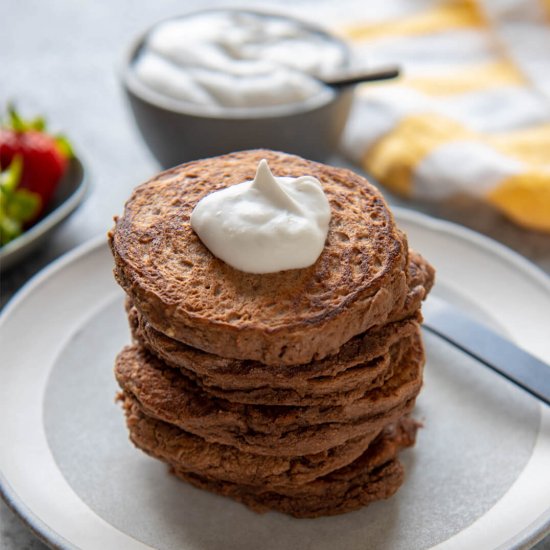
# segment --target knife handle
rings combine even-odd
[[[437,335],[488,367],[499,373],[548,405],[550,405],[550,366],[540,360],[471,318],[452,306],[439,299],[433,300],[431,296],[423,308],[425,315],[424,328]]]

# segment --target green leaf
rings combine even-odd
[[[11,102],[8,106],[8,115],[9,127],[17,132],[21,132],[25,131],[27,126],[25,122],[19,115],[15,107]]]
[[[23,164],[23,160],[21,155],[16,155],[12,160],[6,171],[0,172],[0,186],[2,190],[7,192],[14,191],[20,183],[22,172]]]
[[[58,148],[62,155],[66,158],[74,158],[74,153],[72,147],[69,141],[65,135],[59,134],[54,136],[55,142]]]
[[[44,117],[38,116],[31,120],[26,120],[21,117],[17,111],[13,103],[9,103],[7,108],[8,112],[8,122],[7,127],[17,132],[23,132],[31,130],[42,132],[46,132],[46,121]]]
[[[40,196],[36,193],[31,192],[25,189],[21,189],[16,191],[10,201],[5,207],[6,214],[11,218],[21,222],[25,222],[31,220],[36,214],[40,208],[41,204]]]
[[[42,132],[46,131],[46,120],[44,117],[40,116],[35,118],[29,123],[30,128],[37,131]]]
[[[18,236],[22,233],[22,224],[4,215],[5,214],[0,210],[0,244],[2,245],[6,244]]]
[[[0,245],[3,245],[20,235],[23,231],[23,225],[34,218],[40,210],[42,200],[39,194],[23,189],[18,188],[20,182],[23,162],[20,155],[14,157],[7,170],[0,172]]]

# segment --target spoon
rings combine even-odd
[[[379,81],[391,79],[398,77],[400,73],[400,70],[398,66],[390,66],[372,70],[366,70],[364,69],[350,72],[348,71],[339,73],[327,78],[319,78],[323,83],[329,86],[339,88],[366,82]]]

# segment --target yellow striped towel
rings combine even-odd
[[[442,200],[463,193],[485,200],[523,227],[550,232],[550,0],[376,0],[371,2],[352,0],[348,6],[343,1],[339,7],[361,22],[340,20],[339,33],[352,43],[358,60],[373,66],[397,62],[403,67],[404,76],[398,81],[360,86],[343,144],[344,152],[391,190],[404,196],[432,200]]]

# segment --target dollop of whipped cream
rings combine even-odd
[[[330,218],[330,206],[319,181],[315,178],[307,175],[296,178],[288,177],[274,177],[265,159],[259,163],[254,180],[237,184],[209,194],[198,202],[191,215],[191,225],[205,246],[216,256],[234,268],[246,272],[260,274],[307,267],[313,264],[321,254],[326,240]]]

